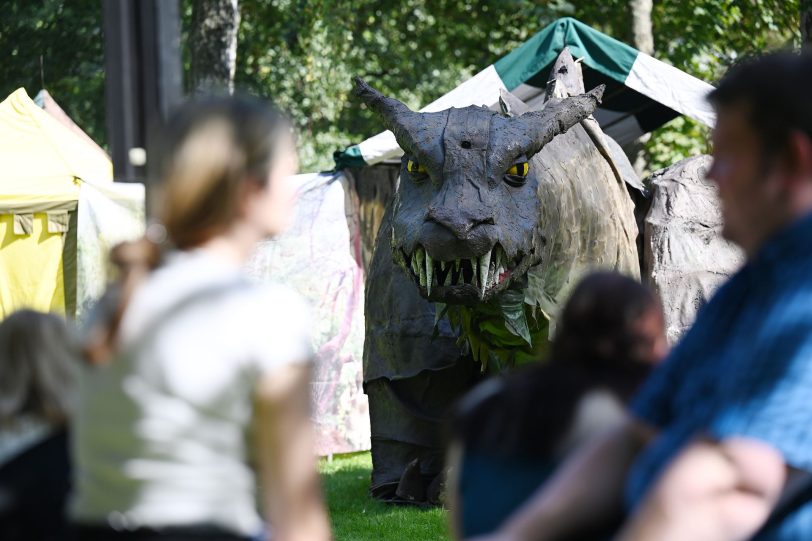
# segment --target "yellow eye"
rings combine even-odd
[[[506,174],[511,175],[522,177],[526,177],[529,171],[529,166],[527,162],[522,162],[513,165],[507,170]]]
[[[410,159],[407,163],[407,169],[410,173],[425,174],[427,173],[425,166],[415,161]]]

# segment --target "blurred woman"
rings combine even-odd
[[[0,325],[0,539],[7,541],[63,540],[66,535],[65,506],[70,484],[70,463],[68,455],[68,433],[72,407],[78,350],[65,320],[56,315],[21,309],[7,317]]]
[[[601,272],[587,276],[577,285],[562,311],[547,362],[526,366],[507,376],[488,380],[473,390],[461,401],[453,428],[450,462],[455,472],[451,484],[453,528],[460,537],[469,537],[493,531],[535,491],[566,455],[597,432],[605,430],[624,418],[624,405],[651,369],[667,352],[662,309],[656,296],[640,283],[616,273]]]
[[[160,164],[161,218],[173,250],[160,252],[147,240],[116,248],[112,257],[123,270],[120,281],[88,332],[87,355],[94,362],[82,372],[75,441],[77,494],[72,511],[80,539],[255,539],[264,527],[256,508],[263,510],[275,540],[325,540],[331,536],[315,468],[312,428],[309,423],[310,323],[304,300],[280,285],[254,285],[241,268],[258,242],[283,230],[290,219],[295,191],[288,178],[297,169],[290,124],[277,111],[259,100],[244,98],[213,98],[188,104],[169,123]]]

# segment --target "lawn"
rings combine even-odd
[[[322,458],[319,464],[336,541],[445,541],[450,539],[446,523],[445,511],[437,508],[423,509],[412,507],[386,505],[372,499],[368,494],[371,465],[369,452],[335,457],[332,462]]]

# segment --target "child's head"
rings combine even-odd
[[[296,172],[296,160],[290,123],[278,110],[262,100],[248,97],[212,97],[188,102],[171,119],[165,134],[160,162],[161,218],[174,245],[181,249],[193,248],[224,232],[239,220],[264,235],[276,234],[285,227],[291,216],[294,188],[286,178]]]
[[[552,356],[557,361],[575,363],[587,369],[600,372],[615,371],[632,374],[645,372],[664,357],[668,349],[664,326],[664,318],[659,300],[651,290],[637,281],[614,272],[599,272],[587,276],[577,285],[566,304],[557,323],[557,331],[552,346]]]

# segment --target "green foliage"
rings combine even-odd
[[[716,82],[730,66],[743,57],[779,48],[800,46],[800,0],[753,0],[746,2],[735,0],[691,0],[684,2],[655,2],[652,15],[655,37],[655,56],[695,76],[712,83]],[[683,158],[708,151],[708,129],[690,119],[678,118],[654,132],[645,146],[650,172],[672,164]]]
[[[727,68],[739,58],[766,50],[800,45],[800,9],[799,0],[752,0],[745,2],[738,0],[693,0],[684,2],[656,2],[652,15],[655,31],[655,49],[658,56],[669,61],[675,66],[696,76],[712,82],[718,80]]]
[[[534,2],[487,0],[473,4],[463,0],[414,0],[395,3],[382,0],[312,0],[271,2],[256,0],[242,0],[242,20],[238,53],[237,85],[272,98],[294,118],[300,133],[300,159],[303,170],[332,169],[332,152],[381,131],[380,121],[352,96],[352,76],[359,75],[385,93],[396,96],[412,108],[419,108],[445,93],[526,39],[554,17],[554,9]]]
[[[351,77],[359,74],[382,91],[398,97],[414,109],[427,104],[511,50],[559,16],[573,16],[627,43],[632,43],[628,0],[581,1],[491,0],[401,0],[240,0],[242,21],[239,35],[236,86],[272,99],[289,112],[300,132],[300,166],[307,171],[332,168],[332,152],[379,132],[382,126],[364,106],[352,97]],[[13,0],[4,4],[4,15],[0,20],[0,49],[4,52],[1,94],[5,95],[22,85],[33,95],[40,87],[40,55],[43,60],[44,84],[69,114],[95,139],[105,145],[102,18],[100,0]],[[655,56],[707,81],[715,82],[732,62],[752,52],[799,43],[799,0],[665,0],[654,2],[653,17]],[[658,130],[646,146],[653,169],[703,148],[705,133],[692,122],[682,120]],[[189,29],[192,0],[183,0],[185,44]],[[184,48],[184,67],[188,71],[190,50]]]
[[[303,171],[332,168],[332,152],[379,132],[382,126],[365,107],[352,97],[351,76],[360,75],[386,94],[396,96],[414,109],[427,104],[511,50],[559,16],[571,15],[627,43],[632,43],[628,0],[585,1],[485,0],[474,3],[463,0],[409,0],[395,3],[382,0],[241,0],[243,17],[238,54],[238,84],[272,98],[292,115],[300,131],[300,159]],[[732,0],[655,1],[653,16],[656,56],[700,78],[714,82],[732,62],[744,54],[799,42],[799,0],[753,0],[745,3]],[[706,131],[691,120],[679,120],[655,132],[646,147],[652,170],[669,164],[694,153],[705,147]]]
[[[104,65],[101,4],[99,0],[17,0],[3,3],[3,13],[0,19],[0,49],[3,55],[0,82],[0,100],[18,88],[23,86],[32,98],[45,86],[64,110],[97,142],[104,145],[106,138],[104,90]]]
[[[686,117],[678,117],[653,132],[645,147],[649,170],[653,172],[673,164],[687,157],[710,153],[709,137],[710,129],[698,122]]]
[[[424,540],[429,541],[445,541],[450,539],[445,511],[439,508],[422,509],[414,507],[388,505],[372,499],[368,494],[371,465],[370,453],[366,452],[336,457],[333,461],[322,460],[319,465],[335,539],[343,541],[377,541],[381,540],[402,541]]]

